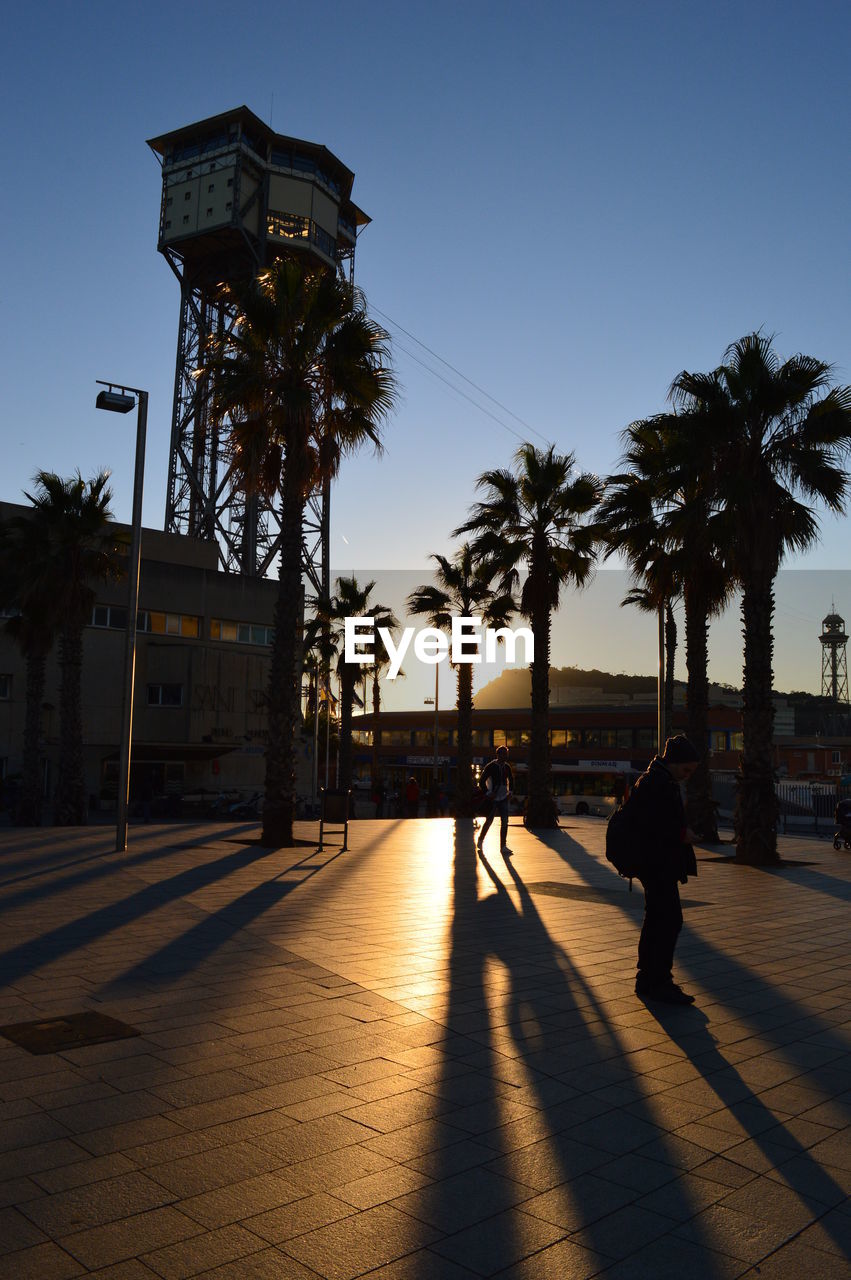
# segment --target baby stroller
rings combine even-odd
[[[833,844],[835,849],[839,850],[843,845],[846,850],[851,849],[851,798],[840,800],[835,809],[834,819],[837,829],[834,834]]]

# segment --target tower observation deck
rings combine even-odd
[[[165,521],[165,529],[217,542],[222,569],[251,576],[263,576],[271,569],[280,541],[280,509],[240,490],[227,455],[227,424],[216,423],[209,412],[206,379],[196,377],[209,336],[225,336],[237,325],[237,309],[221,297],[220,285],[244,282],[280,256],[302,257],[318,269],[334,271],[352,280],[357,232],[371,220],[350,200],[355,175],[323,146],[276,133],[244,106],[148,140],[163,167],[158,246],[180,284],[180,307]],[[317,595],[329,592],[329,485],[309,499],[305,525],[304,570]]]

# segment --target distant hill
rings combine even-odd
[[[595,669],[586,670],[576,667],[553,668],[549,671],[550,690],[562,687],[593,688],[601,690],[605,693],[627,695],[641,693],[654,695],[656,686],[656,676],[613,674]],[[479,709],[529,708],[531,695],[531,676],[528,668],[508,668],[498,677],[483,687],[475,696],[475,705]]]

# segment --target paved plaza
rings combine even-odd
[[[316,824],[299,826],[297,847],[271,851],[259,846],[257,825],[134,825],[128,855],[113,853],[111,829],[0,831],[0,1023],[5,1025],[96,1011],[130,1025],[139,1035],[40,1055],[0,1038],[0,1277],[28,1280],[179,1278],[200,1275],[210,1280],[448,1280],[495,1275],[523,1280],[778,1277],[846,1280],[851,1236],[850,855],[814,838],[782,838],[783,870],[770,872],[730,865],[728,845],[698,850],[699,877],[686,885],[677,979],[698,997],[693,1009],[643,1005],[631,990],[643,900],[607,867],[600,819],[572,818],[545,839],[511,824],[512,859],[501,858],[495,829],[477,861],[472,825],[442,820],[353,822],[348,852],[316,849]]]

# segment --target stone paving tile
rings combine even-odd
[[[562,1229],[542,1219],[528,1216],[523,1210],[498,1214],[441,1240],[432,1246],[434,1252],[468,1268],[479,1276],[491,1276],[508,1266],[513,1267],[524,1259],[536,1254],[564,1237],[565,1233]]]
[[[70,1233],[101,1225],[170,1203],[175,1199],[174,1195],[144,1174],[132,1172],[74,1187],[67,1190],[41,1196],[22,1205],[21,1211],[47,1235],[57,1238]]]
[[[749,1265],[704,1246],[698,1247],[672,1235],[656,1239],[618,1262],[595,1273],[601,1280],[681,1280],[685,1275],[691,1280],[734,1280],[741,1275],[750,1274]],[[760,1277],[764,1274],[762,1264],[759,1270]]]
[[[423,1187],[418,1190],[399,1197],[392,1202],[394,1207],[444,1232],[456,1232],[490,1217],[502,1210],[530,1199],[535,1194],[530,1187],[481,1168],[475,1168]]]
[[[91,1270],[136,1258],[139,1254],[200,1234],[200,1225],[170,1205],[88,1230],[60,1237],[59,1242],[67,1252]]]
[[[15,1207],[10,1206],[0,1210],[0,1254],[13,1252],[35,1244],[43,1242],[47,1239],[46,1235]]]
[[[432,1243],[441,1234],[431,1227],[388,1205],[382,1205],[351,1216],[288,1241],[280,1247],[327,1280],[349,1280]]]
[[[275,1157],[250,1142],[219,1146],[168,1162],[148,1166],[147,1175],[176,1196],[189,1197],[241,1179],[248,1176],[271,1171],[280,1164]]]
[[[233,1224],[143,1255],[141,1260],[165,1280],[181,1280],[248,1256],[260,1252],[258,1237],[239,1225]]]
[[[55,1243],[50,1242],[12,1253],[0,1256],[0,1280],[68,1280],[86,1274],[82,1266]]]
[[[355,1211],[352,1205],[324,1192],[320,1192],[243,1220],[243,1225],[252,1232],[263,1239],[276,1244],[352,1215]]]
[[[793,1240],[769,1256],[761,1260],[757,1266],[742,1273],[750,1280],[798,1280],[802,1277],[812,1277],[816,1280],[848,1280],[848,1259],[834,1257],[821,1251],[810,1248],[800,1240]]]

